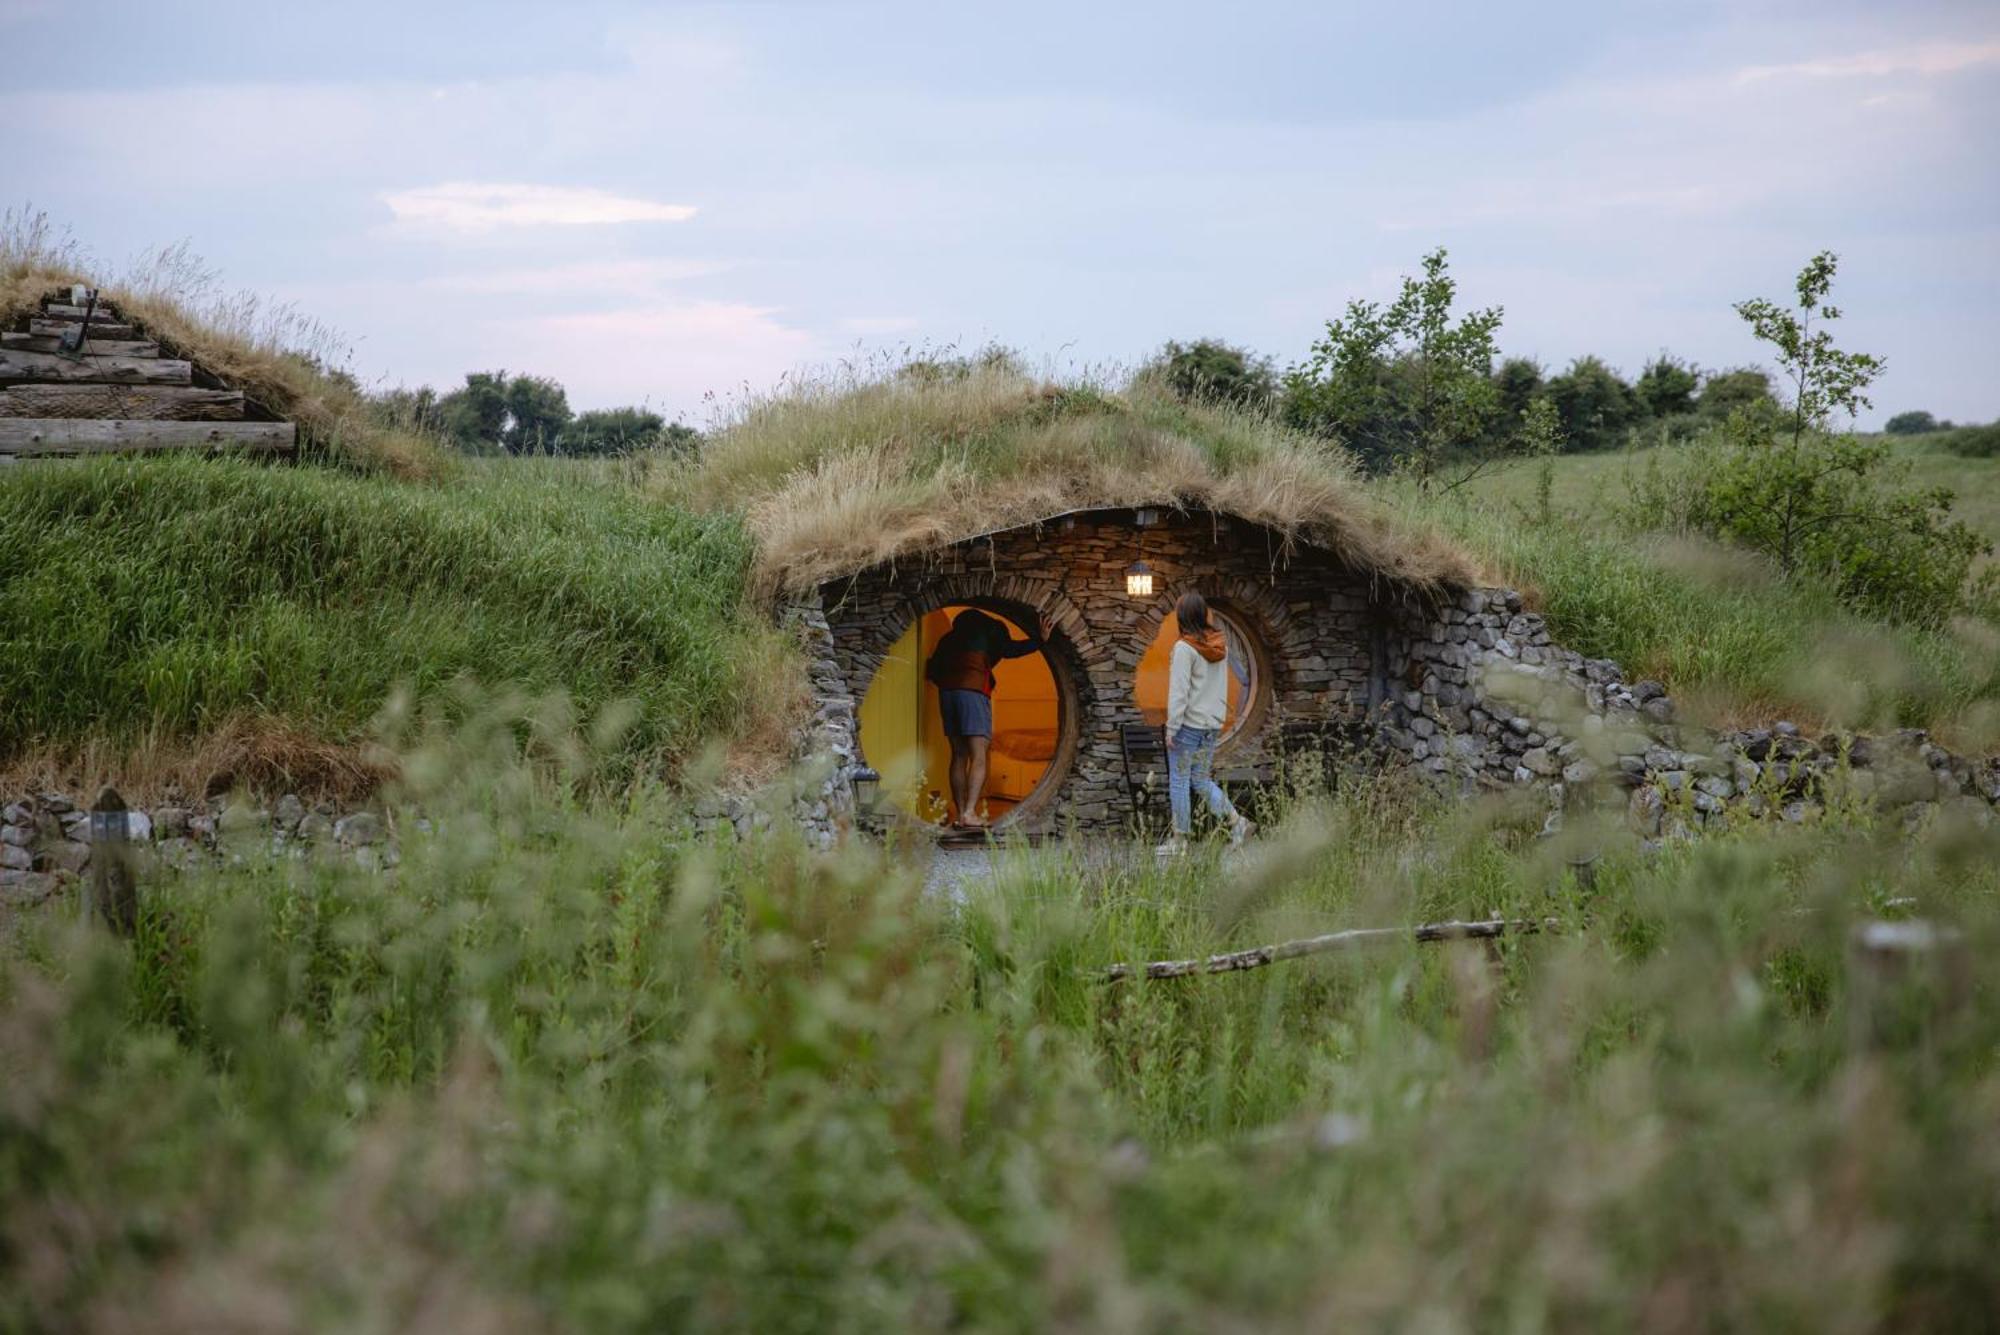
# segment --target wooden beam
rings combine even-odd
[[[81,350],[98,356],[157,357],[161,354],[156,342],[141,340],[122,340],[97,337],[97,327],[93,324]],[[63,353],[60,336],[47,336],[15,332],[0,333],[0,347],[22,351],[49,353]]]
[[[44,305],[43,316],[50,318],[58,318],[72,320],[82,320],[88,307],[52,302]],[[96,307],[92,320],[93,325],[100,319],[110,321],[119,319],[108,303],[100,301]]]
[[[78,384],[34,384],[0,388],[0,417],[171,420],[242,420],[245,415],[245,395],[241,392],[174,386],[113,386]]]
[[[112,339],[132,339],[138,337],[135,327],[128,323],[102,319],[93,319],[89,326],[89,336],[93,341],[99,338]],[[30,319],[28,331],[30,335],[40,337],[58,337],[66,331],[74,328],[81,321],[74,319],[57,319],[37,316]]]
[[[292,423],[39,419],[0,419],[0,455],[90,454],[201,448],[289,451],[296,445],[295,428]]]
[[[0,383],[40,382],[188,384],[191,380],[190,362],[178,359],[95,356],[87,353],[79,360],[53,354],[26,352],[0,348]]]
[[[1104,967],[1096,973],[1101,982],[1116,983],[1135,978],[1166,979],[1229,973],[1264,967],[1288,959],[1336,951],[1368,943],[1403,940],[1425,943],[1472,939],[1489,939],[1509,934],[1532,934],[1561,927],[1558,919],[1494,919],[1474,922],[1452,921],[1397,928],[1359,928],[1201,958],[1157,961],[1140,964],[1117,964]]]

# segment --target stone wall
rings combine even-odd
[[[1224,749],[1224,766],[1253,767],[1270,762],[1284,723],[1302,721],[1363,722],[1382,700],[1387,625],[1381,588],[1325,550],[1286,543],[1265,529],[1218,516],[1164,511],[1142,537],[1129,510],[1076,515],[963,543],[907,564],[880,567],[824,586],[819,607],[829,627],[834,687],[815,682],[830,735],[844,720],[846,752],[862,760],[854,730],[855,710],[888,649],[921,616],[946,605],[977,604],[1030,623],[1039,614],[1053,622],[1047,654],[1074,724],[1074,753],[1058,756],[1055,773],[1009,823],[1028,830],[1129,828],[1133,815],[1120,741],[1122,725],[1144,721],[1132,697],[1136,667],[1179,593],[1192,586],[1242,624],[1256,642],[1268,691],[1263,711]],[[1125,571],[1141,554],[1156,575],[1154,597],[1136,600],[1125,592]]]
[[[331,855],[346,858],[367,869],[385,869],[397,865],[400,856],[393,826],[382,816],[369,810],[343,813],[329,804],[309,805],[289,794],[268,808],[228,804],[220,799],[193,802],[171,801],[127,812],[127,839],[156,865],[185,869],[245,856],[252,849],[277,856]],[[87,874],[92,856],[87,800],[58,793],[24,794],[0,807],[0,905],[30,905],[49,898],[67,882]]]

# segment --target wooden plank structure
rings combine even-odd
[[[141,453],[174,450],[288,452],[296,448],[296,428],[188,358],[176,356],[106,301],[77,303],[73,290],[52,297],[18,329],[0,331],[0,463],[17,457]],[[81,334],[80,346],[69,350],[64,341]]]

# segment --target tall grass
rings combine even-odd
[[[942,376],[876,365],[795,380],[745,402],[719,427],[696,462],[661,469],[662,489],[701,505],[742,511],[756,540],[759,583],[800,589],[899,556],[1078,509],[1170,504],[1206,506],[1321,542],[1361,566],[1420,585],[1476,576],[1464,554],[1429,525],[1400,523],[1369,498],[1348,453],[1247,412],[1178,402],[1151,380],[1117,391],[1093,380],[1043,381],[1003,358]]]
[[[191,744],[235,726],[359,745],[393,691],[439,700],[460,677],[535,693],[558,691],[593,716],[620,699],[631,703],[625,760],[658,762],[781,713],[788,699],[762,680],[774,632],[753,632],[741,603],[749,547],[736,521],[664,507],[598,470],[558,463],[475,469],[450,488],[225,460],[143,460],[16,469],[0,493],[0,757]]]
[[[1979,1329],[1999,1295],[2000,999],[1982,970],[1955,992],[1930,969],[1865,1002],[1844,958],[1848,925],[1901,895],[1963,932],[1976,960],[2000,946],[2000,863],[1991,833],[1941,827],[1910,847],[1849,826],[1725,837],[1648,859],[1611,847],[1590,890],[1515,822],[1351,792],[1239,867],[1200,857],[1169,870],[1023,853],[957,914],[921,897],[917,869],[864,850],[813,859],[784,833],[734,848],[690,841],[663,806],[574,807],[510,776],[505,727],[445,735],[406,771],[459,776],[453,792],[420,791],[435,833],[408,832],[395,881],[316,864],[262,864],[149,886],[137,945],[113,946],[53,917],[18,929],[0,990],[0,1321],[10,1329],[844,1329],[1585,1328]],[[1217,979],[1104,987],[1090,967],[1337,927],[1498,910],[1558,918],[1561,930],[1488,948],[1391,946]]]
[[[1414,517],[1441,525],[1488,561],[1507,582],[1532,591],[1560,642],[1588,656],[1615,658],[1630,676],[1660,677],[1698,718],[1742,726],[1788,716],[1804,724],[1860,728],[1931,727],[1968,751],[2000,748],[2000,627],[1972,617],[1935,632],[1877,622],[1843,607],[1828,587],[1783,578],[1752,556],[1701,540],[1632,531],[1604,502],[1575,492],[1545,520],[1523,504],[1518,477],[1514,486],[1438,498],[1394,488],[1384,493]],[[1584,466],[1600,488],[1614,485],[1603,463]]]

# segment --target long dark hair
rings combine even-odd
[[[1211,629],[1208,606],[1205,600],[1198,592],[1190,591],[1182,594],[1176,603],[1175,612],[1180,632],[1184,634],[1202,634]]]

